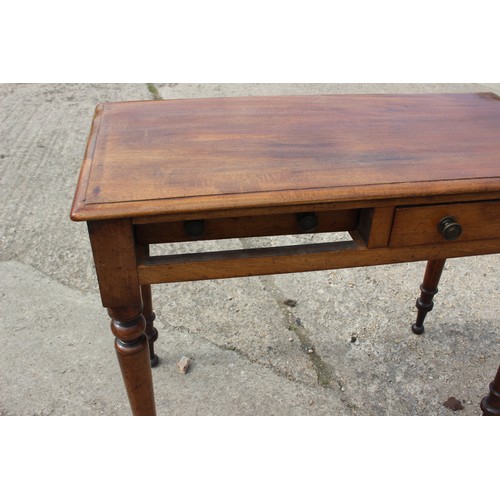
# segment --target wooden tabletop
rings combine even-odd
[[[474,94],[338,95],[222,98],[108,103],[97,106],[71,214],[72,220],[90,220],[184,213],[201,213],[216,210],[294,205],[461,193],[469,191],[500,191],[500,97],[490,93]]]

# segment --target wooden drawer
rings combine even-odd
[[[455,241],[465,241],[484,240],[500,238],[500,201],[489,201],[487,202],[477,202],[409,207],[400,207],[396,209],[389,245],[391,247],[398,247],[444,243],[451,244]],[[446,239],[445,234],[449,237],[455,239]]]

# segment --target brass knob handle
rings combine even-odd
[[[443,218],[440,222],[438,226],[439,231],[443,236],[447,240],[452,241],[458,239],[462,233],[462,228],[460,224],[452,217],[448,216],[448,217]]]
[[[297,214],[297,218],[300,229],[304,232],[313,232],[317,225],[317,217],[315,213],[310,212],[308,213],[301,213]]]
[[[185,232],[189,237],[194,238],[198,238],[203,236],[205,231],[205,225],[203,220],[193,220],[184,222],[184,228]]]

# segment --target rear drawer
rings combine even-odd
[[[470,241],[500,238],[500,201],[489,201],[485,202],[476,202],[436,205],[402,207],[396,208],[389,245],[391,247],[399,247],[443,243],[451,243],[455,241]]]

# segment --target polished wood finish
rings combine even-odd
[[[210,252],[181,255],[156,256],[138,262],[138,271],[140,283],[149,284],[240,277],[301,272],[388,264],[426,260],[430,256],[437,258],[463,257],[470,255],[480,255],[500,252],[500,239],[483,242],[457,243],[449,248],[442,246],[413,247],[402,249],[392,249],[388,248],[371,250],[360,246],[359,242],[351,241],[291,246]]]
[[[395,211],[395,206],[380,206],[369,209],[362,209],[358,227],[358,231],[369,248],[382,248],[387,246],[391,234],[392,222]]]
[[[141,416],[156,416],[156,411],[149,351],[148,339],[145,333],[146,322],[139,309],[134,310],[130,308],[108,308],[108,313],[112,319],[111,329],[115,337],[115,348],[131,408],[134,415]]]
[[[133,217],[184,212],[199,214],[206,211],[242,208],[288,206],[309,203],[401,198],[500,190],[498,168],[500,125],[500,98],[493,93],[476,94],[354,95],[255,97],[155,101],[151,102],[105,103],[97,108],[72,214],[74,220]]]
[[[297,213],[271,214],[264,216],[230,217],[225,218],[204,220],[204,233],[198,237],[190,237],[185,228],[186,220],[135,225],[135,235],[138,242],[144,244],[178,242],[196,240],[203,240],[268,236],[299,234],[307,232],[301,229],[297,218]],[[323,211],[313,211],[317,217],[317,225],[314,231],[316,233],[348,231],[355,230],[357,226],[360,210],[351,209],[349,210]]]
[[[439,259],[437,260],[430,260],[427,264],[424,277],[424,280],[420,288],[421,290],[421,295],[417,300],[416,305],[418,312],[416,321],[412,326],[412,331],[417,334],[425,333],[423,324],[427,313],[432,310],[434,305],[433,298],[438,291],[438,286],[446,260],[444,259]]]
[[[132,410],[135,415],[156,415],[148,341],[146,334],[146,321],[142,313],[142,300],[136,265],[135,245],[131,221],[127,219],[113,221],[103,221],[89,222],[88,227],[102,302],[112,319],[111,329],[115,337],[115,348]]]
[[[143,303],[143,313],[146,323],[145,332],[148,339],[151,367],[157,366],[159,359],[154,350],[154,344],[158,338],[158,330],[154,326],[154,321],[156,316],[153,310],[151,285],[141,285],[141,292]]]
[[[88,228],[96,272],[100,290],[101,300],[104,307],[119,307],[125,306],[143,307],[139,289],[139,281],[135,267],[136,257],[134,249],[135,245],[131,220],[121,219],[116,221],[92,221],[88,222]]]
[[[439,222],[449,216],[462,226],[462,234],[456,239],[463,241],[485,240],[495,238],[500,232],[500,202],[494,201],[492,202],[481,202],[435,205],[420,207],[400,207],[396,211],[390,242],[390,247],[431,244],[447,241],[445,237],[439,230]]]
[[[365,266],[415,261],[429,261],[417,305],[418,315],[412,331],[422,334],[424,318],[433,306],[432,300],[446,259],[500,252],[500,98],[492,93],[468,94],[250,97],[146,102],[107,103],[97,106],[71,212],[72,220],[87,221],[102,301],[111,316],[116,348],[133,414],[155,414],[151,367],[157,360],[153,345],[157,338],[151,294],[151,284]],[[184,241],[337,232],[349,232],[351,241],[187,254],[150,256],[149,245]],[[499,382],[495,379],[489,397],[483,401],[483,408],[495,408]]]
[[[142,308],[142,313],[146,322],[145,333],[148,339],[151,367],[155,367],[159,362],[159,358],[155,353],[154,344],[158,338],[158,330],[155,328],[154,323],[156,316],[153,310],[152,290],[150,285],[141,284],[140,289],[141,298],[143,307]],[[148,258],[150,254],[148,245],[139,244],[137,241],[135,247],[136,259],[138,260]]]

